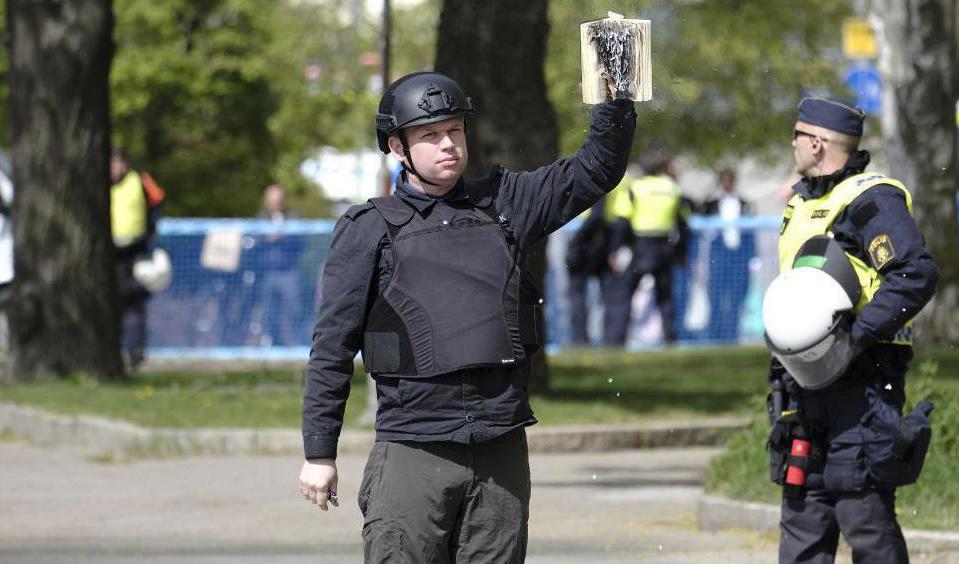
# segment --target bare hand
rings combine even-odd
[[[335,459],[312,459],[304,462],[299,478],[301,492],[307,500],[316,504],[323,512],[328,510],[327,502],[331,503],[335,507],[339,506],[336,496],[338,479]]]

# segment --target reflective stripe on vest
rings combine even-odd
[[[131,170],[122,180],[111,188],[111,223],[113,242],[116,247],[126,247],[147,233],[147,203],[141,180],[137,172]]]
[[[910,193],[901,182],[876,173],[861,173],[847,178],[820,198],[804,200],[798,193],[791,198],[784,213],[779,242],[779,253],[780,273],[792,268],[795,256],[804,243],[813,236],[822,235],[834,236],[831,229],[833,223],[843,210],[859,196],[868,190],[878,185],[889,185],[901,189],[904,193],[908,210],[912,214],[912,201]],[[847,252],[846,256],[855,269],[862,291],[859,303],[855,305],[854,311],[858,312],[874,297],[882,282],[882,277],[872,265],[863,261]],[[897,344],[912,344],[913,323],[910,319],[890,342]]]
[[[666,175],[659,176],[645,176],[633,182],[631,186],[634,204],[630,218],[631,225],[634,232],[642,236],[667,236],[676,226],[676,217],[680,202],[681,192],[677,184]]]

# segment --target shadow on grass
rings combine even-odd
[[[693,412],[705,415],[715,415],[745,412],[750,408],[754,394],[735,391],[723,391],[717,390],[696,392],[661,390],[633,391],[607,391],[590,393],[574,390],[558,390],[536,395],[537,397],[556,402],[562,402],[569,405],[584,404],[606,404],[641,415],[667,411]]]

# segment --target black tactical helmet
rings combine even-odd
[[[386,91],[381,100],[376,118],[376,126],[378,145],[382,152],[388,154],[389,150],[387,139],[403,128],[446,120],[455,117],[473,114],[474,108],[471,99],[467,97],[457,83],[445,75],[434,72],[417,72],[405,76],[395,81]]]

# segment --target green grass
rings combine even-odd
[[[913,363],[907,386],[908,410],[920,399],[928,397],[935,403],[936,409],[931,417],[933,440],[919,481],[915,484],[897,489],[897,509],[904,527],[959,530],[959,490],[956,486],[956,462],[959,458],[959,354],[955,351],[920,351]],[[770,482],[767,458],[764,448],[769,426],[765,417],[759,416],[747,429],[730,438],[725,452],[713,459],[706,476],[706,489],[737,499],[779,503],[781,489]],[[763,408],[763,398],[759,395],[752,401],[757,411]]]
[[[654,419],[748,414],[750,398],[764,388],[768,355],[762,348],[679,350],[633,353],[611,350],[585,350],[567,352],[551,359],[552,391],[532,397],[533,410],[542,424],[626,423]],[[126,383],[105,384],[84,376],[0,387],[0,400],[68,414],[90,414],[122,419],[149,427],[299,427],[303,374],[286,371],[259,371],[255,372],[136,374]],[[346,425],[355,427],[365,404],[367,378],[358,370],[352,381],[352,390],[346,412]]]
[[[533,395],[532,404],[537,417],[544,425],[635,422],[652,420],[761,413],[761,407],[752,400],[765,391],[769,354],[761,347],[678,349],[636,353],[599,349],[572,350],[551,358],[552,388],[549,393]],[[299,426],[303,376],[301,371],[272,371],[138,374],[122,384],[104,384],[85,376],[23,384],[0,386],[0,400],[68,414],[90,414],[122,419],[147,427],[277,427],[294,428]],[[352,390],[346,412],[346,425],[356,427],[366,399],[366,377],[358,370],[352,381]],[[942,374],[959,374],[959,353],[935,353]]]
[[[550,392],[532,397],[533,410],[543,424],[619,423],[670,418],[681,418],[734,415],[748,415],[750,398],[765,389],[769,357],[765,349],[757,347],[737,348],[681,349],[632,353],[617,350],[589,349],[569,351],[551,358],[552,387]]]
[[[12,385],[0,386],[0,400],[67,414],[98,415],[126,420],[146,427],[299,427],[303,383],[302,374],[287,371],[245,372],[193,374],[173,373],[133,375],[128,382],[104,384],[85,376]],[[361,374],[354,377],[346,413],[347,421],[353,421],[359,417],[365,402],[366,378]]]

